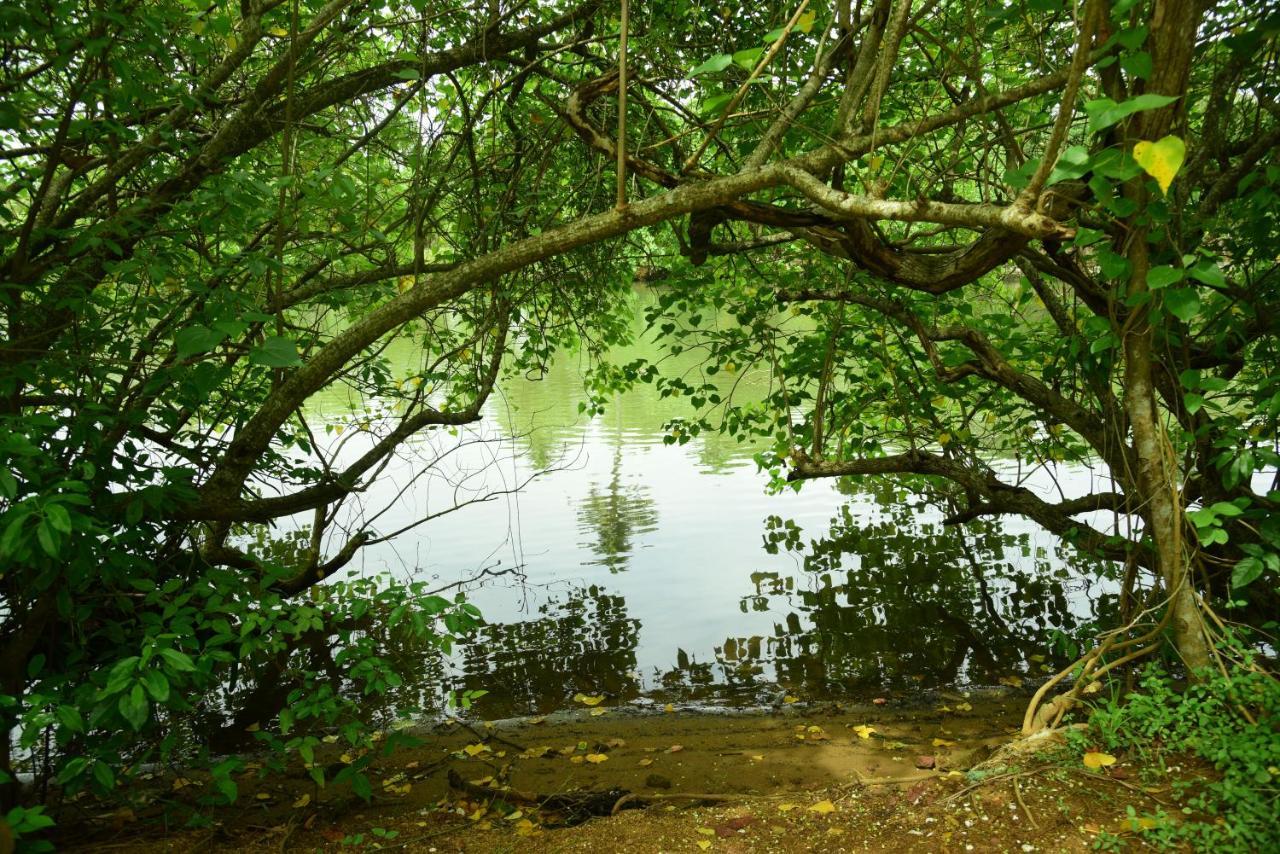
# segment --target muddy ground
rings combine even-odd
[[[854,707],[785,705],[773,710],[732,714],[674,708],[647,712],[587,706],[543,719],[442,725],[421,733],[423,744],[372,761],[372,802],[356,799],[348,787],[317,788],[300,767],[292,774],[266,776],[253,761],[236,780],[241,793],[236,807],[201,807],[210,781],[178,772],[147,774],[128,790],[128,805],[98,803],[83,797],[62,807],[60,851],[330,851],[381,850],[437,852],[924,851],[1085,851],[1110,834],[1137,841],[1158,823],[1181,815],[1170,787],[1173,778],[1193,774],[1193,769],[1139,767],[1125,757],[1099,772],[1063,757],[1049,764],[1028,754],[1003,758],[1020,725],[1025,697],[946,697]],[[332,770],[359,757],[334,744],[322,759]],[[195,814],[205,827],[183,827]]]

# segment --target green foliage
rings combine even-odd
[[[1163,669],[1152,666],[1143,674],[1138,689],[1121,700],[1106,702],[1090,716],[1091,731],[1105,748],[1128,751],[1138,764],[1160,769],[1180,755],[1189,755],[1214,768],[1202,781],[1176,783],[1187,813],[1207,817],[1160,821],[1147,833],[1170,845],[1227,852],[1251,852],[1277,849],[1280,844],[1280,826],[1276,825],[1277,787],[1280,783],[1280,684],[1270,674],[1242,667],[1186,686],[1178,686]]]

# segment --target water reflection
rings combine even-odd
[[[657,528],[658,518],[654,502],[643,484],[624,484],[622,468],[622,445],[615,447],[609,482],[603,488],[593,483],[577,509],[581,530],[594,536],[593,541],[579,544],[592,550],[595,557],[584,564],[605,566],[612,574],[627,568],[636,537],[653,531]]]
[[[448,434],[413,442],[334,527],[347,529],[380,508],[379,530],[399,530],[450,501],[476,500],[462,511],[360,554],[360,568],[456,586],[489,562],[522,567],[526,581],[490,578],[460,587],[490,622],[447,657],[433,649],[396,652],[415,672],[394,699],[399,708],[439,708],[440,698],[456,688],[488,690],[478,709],[484,714],[531,714],[566,705],[577,691],[614,697],[754,702],[787,692],[811,698],[854,696],[898,687],[985,683],[1054,666],[1053,633],[1086,634],[1093,622],[1106,620],[1115,607],[1110,570],[1060,550],[1057,540],[1026,520],[1007,518],[945,529],[941,513],[884,481],[808,483],[800,493],[766,494],[747,447],[705,432],[687,445],[665,445],[663,422],[687,411],[643,385],[617,397],[602,418],[582,417],[584,358],[561,355],[540,376],[508,378],[486,408],[485,421],[464,433],[446,459],[431,441],[450,442]],[[1082,467],[1040,472],[1022,484],[1048,497],[1060,484],[1071,495],[1090,491],[1093,474]],[[651,295],[636,292],[637,342],[612,356],[619,362],[660,356],[643,336],[640,316]],[[317,398],[309,418],[337,421],[346,417],[335,399]],[[343,455],[361,454],[367,434],[347,431]],[[697,372],[696,356],[664,363],[668,371]],[[740,396],[759,392],[766,380],[741,376]],[[391,347],[386,358],[412,365],[415,355]],[[361,412],[376,408],[377,401],[344,401]]]
[[[638,693],[636,674],[636,652],[640,635],[640,622],[629,616],[625,599],[593,585],[542,605],[537,617],[520,622],[484,625],[460,652],[456,688],[489,691],[483,705],[487,713],[501,715],[544,713],[560,707],[575,693],[605,693],[619,700],[633,699]]]

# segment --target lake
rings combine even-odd
[[[450,435],[444,431],[409,443],[346,518],[347,526],[369,521],[382,534],[407,528],[395,540],[362,550],[353,570],[431,581],[481,608],[488,625],[447,657],[434,650],[402,650],[422,662],[396,699],[401,704],[437,707],[443,692],[456,689],[486,690],[481,712],[494,717],[544,713],[564,705],[578,692],[609,695],[610,702],[738,704],[852,698],[952,685],[1020,684],[1069,661],[1071,641],[1114,612],[1117,586],[1112,568],[1082,559],[1029,521],[1003,518],[944,528],[941,513],[888,481],[806,483],[801,491],[766,494],[767,477],[751,459],[756,449],[710,434],[683,445],[665,443],[664,421],[688,411],[644,385],[618,396],[602,417],[581,417],[583,357],[568,355],[553,363],[543,376],[508,378],[486,404],[484,421]],[[328,425],[341,459],[353,459],[371,440],[359,427],[390,417],[387,405],[343,387],[314,400],[308,418],[316,428]],[[1021,473],[1024,485],[1048,494],[1084,492],[1099,473],[1060,466]],[[616,357],[657,356],[640,320],[652,294],[635,292],[637,342]],[[723,379],[748,396],[768,378],[749,375]],[[395,343],[387,352],[393,366],[415,364],[412,349]],[[664,370],[696,370],[694,361],[667,360]],[[415,527],[413,523],[461,503],[467,506]]]

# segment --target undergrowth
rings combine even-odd
[[[1180,684],[1157,664],[1143,672],[1138,689],[1119,699],[1102,702],[1089,718],[1092,739],[1107,749],[1124,751],[1147,767],[1163,770],[1168,763],[1188,754],[1211,764],[1217,773],[1197,781],[1180,781],[1173,784],[1184,809],[1184,821],[1161,821],[1143,835],[1147,841],[1229,854],[1236,852],[1280,851],[1280,683],[1272,675],[1241,667],[1192,684]]]

